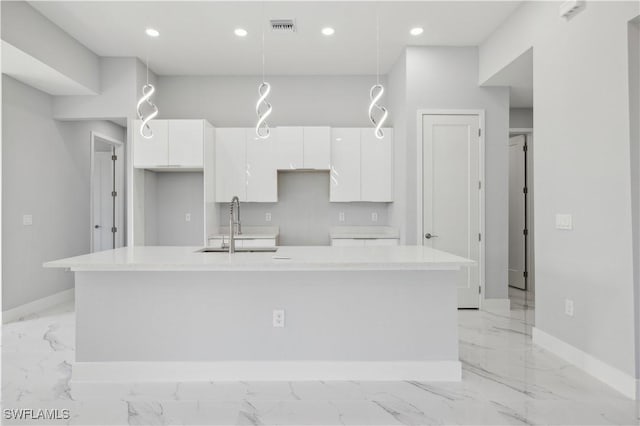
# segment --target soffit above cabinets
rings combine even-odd
[[[158,75],[260,75],[261,30],[265,28],[266,73],[270,75],[347,75],[374,74],[376,69],[375,40],[375,2],[317,2],[310,1],[264,2],[264,20],[261,3],[248,1],[228,2],[178,2],[174,1],[136,2],[32,1],[32,6],[80,42],[100,56],[145,58],[147,45],[151,44],[149,65]],[[463,1],[396,2],[379,2],[381,57],[380,72],[387,73],[405,46],[477,46],[505,20],[521,2],[485,2]],[[291,33],[272,33],[269,19],[295,19],[296,31]],[[159,30],[160,36],[150,42],[143,30],[149,26]],[[424,33],[416,37],[410,35],[408,30],[417,26],[424,27]],[[323,36],[320,29],[328,26],[335,28],[335,35]],[[245,28],[249,35],[238,38],[234,33],[235,28]]]

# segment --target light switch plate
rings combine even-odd
[[[345,213],[343,212],[339,212],[339,222],[345,222]]]
[[[371,217],[371,221],[373,222],[377,222],[378,220],[378,216],[377,212],[372,212]]]
[[[190,213],[186,213],[185,216],[185,220],[186,222],[190,222],[191,220],[191,215]]]
[[[570,214],[556,214],[555,221],[556,230],[557,229],[567,230],[571,230],[573,229],[572,224],[572,215]]]
[[[23,225],[25,226],[29,226],[33,225],[33,219],[32,215],[28,214],[29,215],[23,215]]]
[[[574,314],[574,304],[573,300],[569,299],[565,299],[565,314],[568,316],[573,316]]]
[[[270,212],[267,212],[265,215],[265,221],[267,222],[271,222],[272,218],[272,216]]]

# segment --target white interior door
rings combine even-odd
[[[525,174],[525,153],[524,148],[526,140],[524,135],[510,137],[509,144],[509,274],[508,272],[509,285],[524,290],[526,289],[525,271],[526,269],[526,251],[525,253],[526,242],[524,231],[526,229],[525,212],[525,197],[524,188],[526,187]]]
[[[475,260],[479,265],[480,257],[480,222],[479,155],[480,151],[479,120],[478,115],[423,115],[423,122],[423,244],[444,251]],[[478,266],[472,266],[458,271],[458,307],[463,308],[479,308],[480,275]]]
[[[113,205],[114,201],[111,194],[113,190],[113,164],[111,152],[94,152],[93,206],[94,224],[93,231],[94,235],[93,242],[93,251],[100,251],[114,248],[111,229],[113,225]]]

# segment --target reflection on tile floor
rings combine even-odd
[[[326,425],[527,424],[559,424],[592,425],[609,424],[636,425],[640,423],[639,405],[556,357],[532,345],[533,299],[528,294],[511,288],[512,308],[510,313],[499,314],[468,310],[459,311],[460,355],[463,366],[463,380],[459,383],[387,382],[292,382],[182,383],[138,383],[105,385],[99,389],[70,388],[69,382],[74,354],[74,307],[70,304],[60,306],[45,313],[3,326],[2,345],[2,409],[30,408],[35,409],[70,409],[69,420],[20,422],[3,418],[3,424],[64,424],[143,425],[200,424],[205,425]]]

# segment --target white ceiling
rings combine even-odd
[[[372,74],[376,71],[375,39],[375,2],[321,1],[260,2],[141,2],[31,1],[31,5],[99,56],[136,56],[144,60],[149,45],[151,68],[160,75],[255,75],[261,72],[261,30],[265,27],[266,74],[298,75]],[[449,1],[403,2],[379,2],[381,55],[380,71],[384,74],[389,70],[406,45],[477,46],[513,12],[520,2]],[[277,34],[269,32],[268,19],[295,19],[299,31],[293,34]],[[144,33],[146,26],[160,30],[160,38],[150,40]],[[415,26],[424,26],[424,33],[417,37],[409,36],[409,29]],[[246,28],[250,35],[239,39],[232,31],[238,27]],[[327,38],[319,31],[326,26],[335,27],[335,35]]]

